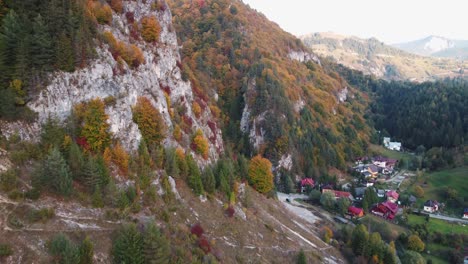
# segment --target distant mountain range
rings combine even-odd
[[[411,53],[383,43],[375,38],[366,39],[362,39],[352,36],[346,36],[328,32],[326,33],[315,33],[307,35],[301,37],[302,41],[317,54],[349,67],[377,77],[392,80],[403,80],[422,81],[438,79],[447,77],[468,76],[468,62],[447,58],[437,58],[424,56]],[[454,48],[458,47],[455,42],[443,42],[438,44],[434,39],[434,43],[426,45],[432,50],[432,53],[447,53]],[[413,45],[414,50],[421,45]]]
[[[457,40],[449,39],[444,37],[436,36],[429,36],[422,39],[404,43],[394,44],[392,46],[406,51],[412,53],[425,56],[441,57],[452,58],[463,60],[468,59],[468,40]]]

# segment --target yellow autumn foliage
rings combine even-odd
[[[193,139],[192,145],[195,152],[200,155],[205,159],[208,159],[209,150],[209,146],[208,141],[203,135],[203,132],[199,129],[198,129]]]
[[[141,23],[142,28],[141,33],[142,38],[147,42],[154,42],[158,40],[161,31],[161,27],[159,24],[158,20],[153,16],[149,17],[146,17],[142,18]]]
[[[272,190],[274,185],[273,184],[272,164],[268,159],[264,158],[259,155],[253,157],[250,162],[248,170],[249,180],[250,184],[260,193],[266,193]]]
[[[145,97],[139,97],[136,104],[133,108],[133,120],[138,126],[141,132],[143,137],[149,146],[153,144],[159,145],[162,141],[166,135],[166,125],[159,112],[151,103],[149,99]]]

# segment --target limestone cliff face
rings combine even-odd
[[[179,145],[172,137],[172,130],[174,125],[169,113],[170,108],[165,97],[165,93],[169,95],[171,104],[186,107],[186,117],[192,120],[193,131],[199,128],[203,131],[204,135],[210,142],[210,159],[216,159],[223,148],[221,132],[217,125],[213,125],[213,117],[208,107],[202,107],[202,114],[197,118],[192,111],[192,104],[194,97],[190,83],[182,80],[181,69],[177,66],[180,57],[176,34],[172,27],[172,15],[168,8],[163,11],[154,11],[151,7],[154,1],[150,0],[144,1],[137,1],[124,1],[124,10],[122,14],[113,14],[112,25],[100,26],[99,31],[111,31],[117,40],[137,45],[144,53],[145,63],[135,69],[131,69],[125,65],[124,71],[117,71],[118,63],[109,51],[106,44],[96,48],[97,57],[89,66],[72,73],[61,72],[54,74],[49,85],[28,106],[38,113],[38,120],[39,124],[43,122],[50,116],[63,120],[69,115],[73,105],[99,97],[103,99],[107,97],[115,97],[115,103],[106,107],[106,112],[109,116],[110,129],[115,139],[130,151],[136,149],[141,138],[140,132],[136,124],[132,121],[132,113],[131,109],[136,103],[138,96],[146,96],[161,113],[169,129],[164,145]],[[159,42],[155,44],[132,40],[130,36],[130,25],[124,15],[128,12],[134,13],[135,22],[146,16],[156,16],[162,28]],[[188,150],[191,135],[185,134],[181,144]]]

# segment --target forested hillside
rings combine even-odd
[[[32,95],[44,88],[47,82],[47,74],[53,71],[73,71],[77,68],[85,66],[93,56],[94,47],[93,40],[96,35],[97,16],[93,16],[92,13],[108,13],[112,11],[95,4],[87,4],[87,1],[58,0],[46,1],[31,0],[21,1],[1,0],[0,5],[0,69],[2,73],[0,77],[0,117],[11,119],[25,118],[31,120],[33,114],[24,107]]]
[[[404,147],[419,154],[426,153],[425,160],[425,165],[430,168],[438,168],[450,165],[460,165],[464,163],[468,137],[468,82],[462,79],[449,79],[433,82],[416,83],[399,81],[390,82],[373,78],[338,65],[330,64],[331,68],[338,71],[350,84],[369,94],[372,99],[367,116],[372,121],[376,129],[381,131],[380,138],[384,136],[390,136],[395,139],[402,142]]]
[[[302,176],[317,177],[327,174],[330,167],[345,168],[345,162],[355,156],[363,154],[368,142],[370,130],[363,117],[367,102],[366,96],[354,89],[348,88],[346,82],[336,74],[324,72],[317,57],[310,53],[297,38],[283,31],[276,25],[268,21],[265,17],[237,1],[188,1],[171,0],[169,4],[173,13],[175,27],[182,46],[182,61],[185,78],[189,80],[207,97],[221,108],[225,138],[234,150],[249,155],[260,153],[274,162],[293,163],[286,166],[291,172]]]

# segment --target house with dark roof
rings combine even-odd
[[[468,208],[464,208],[464,213],[462,217],[462,218],[467,219],[468,219]]]
[[[439,203],[437,201],[431,200],[427,200],[424,204],[423,210],[426,212],[433,213],[437,211],[438,211],[439,207]]]

